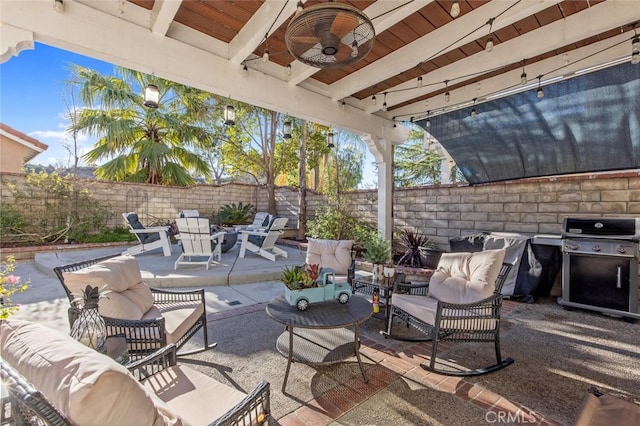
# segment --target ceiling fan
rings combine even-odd
[[[298,60],[310,66],[321,68],[337,68],[350,65],[357,62],[366,56],[372,49],[375,37],[375,29],[370,19],[363,13],[352,5],[330,1],[312,6],[296,13],[288,25],[285,35],[285,39],[289,52]]]

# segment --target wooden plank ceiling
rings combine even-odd
[[[594,32],[584,31],[584,37],[574,42],[550,44],[533,57],[524,58],[515,50],[510,62],[493,69],[488,62],[485,72],[461,68],[447,81],[430,81],[430,73],[445,67],[455,70],[455,64],[484,52],[490,28],[485,9],[504,11],[488,16],[494,19],[491,32],[496,50],[503,42],[512,44],[520,37],[583,13],[606,0],[569,0],[561,1],[523,0],[517,1],[495,0],[460,1],[460,15],[455,18],[450,15],[452,0],[425,1],[354,0],[344,2],[366,12],[370,10],[378,12],[377,16],[368,15],[375,25],[387,15],[400,12],[404,8],[413,8],[414,11],[390,24],[377,33],[372,51],[361,61],[343,68],[305,71],[309,77],[301,78],[299,84],[308,80],[327,88],[328,95],[333,97],[332,87],[340,86],[341,98],[358,106],[358,101],[366,101],[373,96],[380,98],[384,95],[411,89],[407,85],[421,77],[424,84],[415,95],[397,102],[389,102],[388,113],[413,105],[423,105],[431,98],[463,86],[473,85],[513,70],[517,70],[555,56],[561,56],[579,48],[627,33],[631,39],[634,25],[640,16],[629,16],[626,23],[615,22],[608,28]],[[285,44],[285,31],[294,13],[275,25],[285,7],[284,0],[207,0],[191,1],[183,0],[172,21],[223,43],[231,44],[242,31],[254,31],[250,26],[256,24],[251,19],[265,8],[269,8],[266,21],[272,26],[256,26],[256,30],[267,34],[244,60],[250,69],[268,46],[269,62],[284,69],[294,61]],[[372,66],[392,54],[422,41],[433,50],[435,41],[442,43],[428,58],[411,62],[387,64],[383,74]],[[513,22],[500,25],[502,14],[506,16],[510,9],[528,6],[532,13],[513,18]],[[355,74],[366,76],[366,88],[355,84],[350,92],[348,87],[341,86],[342,81]],[[467,33],[447,30],[455,20],[468,19]],[[127,0],[131,4],[150,10],[158,6],[154,0]],[[305,8],[317,4],[319,0],[304,1]]]

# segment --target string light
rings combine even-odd
[[[376,97],[374,94],[371,99],[372,106],[373,105],[375,106],[377,102]]]
[[[450,15],[454,18],[456,18],[460,13],[460,5],[458,0],[453,0],[450,12]]]
[[[522,63],[523,65],[523,69],[522,73],[520,77],[520,81],[521,85],[526,85],[527,83],[527,75],[525,71],[525,63],[526,59],[523,59]]]
[[[419,76],[417,80],[417,87],[420,88],[423,86],[423,80],[422,76]]]
[[[430,118],[430,111],[427,111],[426,126],[428,129],[431,125]]]
[[[346,102],[343,100],[342,99],[340,106],[342,110],[346,110]]]
[[[492,35],[492,25],[494,21],[495,18],[491,18],[487,23],[490,25],[489,34],[485,47],[485,51],[490,53],[493,49],[494,45],[494,43]]]
[[[445,94],[445,102],[449,102],[450,100],[450,92],[447,90]],[[450,80],[445,80],[445,88],[449,87],[448,86],[448,81]]]
[[[475,108],[475,104],[477,99],[475,97],[473,100],[473,106],[471,110],[471,117],[474,118],[476,117],[477,113]]]
[[[384,95],[384,99],[383,103],[382,108],[383,111],[387,111],[387,104],[386,100],[387,92],[385,92]]]
[[[286,75],[289,76],[292,74],[292,67],[290,63],[286,66]]]
[[[536,78],[538,78],[538,86],[537,93],[536,95],[538,99],[542,99],[544,97],[544,93],[541,86],[541,79],[543,76],[544,75],[540,75]]]

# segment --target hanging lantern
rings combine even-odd
[[[288,121],[288,120],[283,123],[283,137],[286,139],[290,139],[292,136],[292,125],[291,121]]]
[[[100,295],[98,287],[92,287],[88,284],[83,293],[83,306],[73,324],[70,333],[72,337],[85,345],[106,354],[106,345],[105,345],[107,334],[105,323],[98,310],[98,303]]]
[[[159,108],[159,91],[157,86],[152,84],[148,84],[144,90],[144,106],[151,108]]]
[[[235,125],[235,111],[233,106],[229,105],[228,104],[225,108],[224,113],[224,124],[230,126],[231,126]]]
[[[335,147],[334,140],[334,134],[333,132],[329,132],[327,135],[326,146],[330,149]]]

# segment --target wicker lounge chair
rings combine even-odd
[[[113,255],[53,268],[72,304],[68,310],[70,327],[79,314],[81,301],[80,292],[88,284],[99,287],[102,295],[99,305],[99,311],[105,321],[108,335],[122,335],[126,337],[130,354],[135,358],[143,357],[170,343],[174,343],[179,349],[202,328],[204,339],[203,347],[189,351],[183,351],[178,355],[185,355],[199,352],[216,347],[215,343],[209,344],[206,323],[206,310],[204,289],[185,290],[181,291],[156,289],[147,286],[142,281],[137,261],[131,256]]]
[[[432,340],[432,351],[429,365],[421,364],[424,369],[446,375],[461,376],[470,376],[488,373],[505,367],[514,362],[511,358],[502,359],[500,348],[500,314],[502,303],[501,288],[512,266],[508,263],[502,263],[504,256],[504,250],[487,250],[482,252],[472,253],[444,253],[428,285],[395,283],[390,306],[390,317],[385,335],[392,337],[393,317],[397,317],[426,336],[422,340]],[[440,368],[436,366],[438,342],[487,342],[495,344],[496,364],[486,367],[472,370],[459,368]],[[426,289],[428,293],[416,294],[422,288]]]

